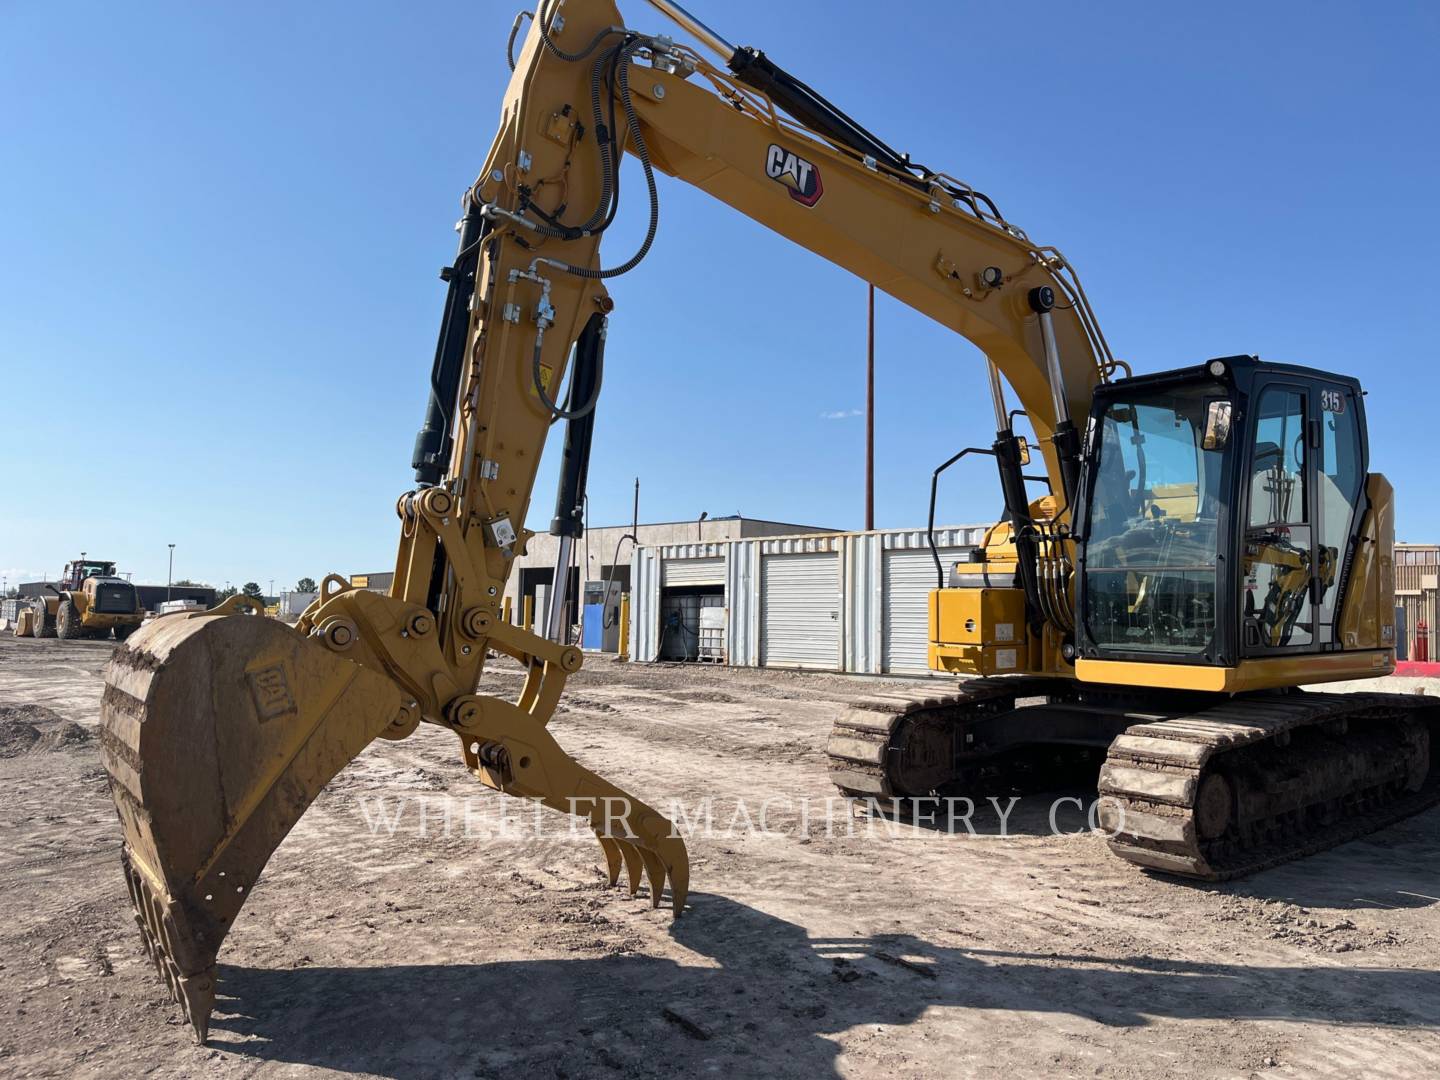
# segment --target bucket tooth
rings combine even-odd
[[[617,884],[623,861],[623,857],[617,842],[612,838],[601,835],[597,836],[606,860],[608,883],[612,887]]]
[[[638,894],[643,872],[643,861],[639,852],[634,845],[625,840],[616,839],[612,841],[618,846],[624,858],[627,874],[629,895],[634,896]]]
[[[652,908],[659,907],[666,877],[665,866],[657,852],[650,849],[641,847],[640,852],[645,868],[650,894]]]
[[[271,854],[326,784],[398,716],[402,694],[389,679],[343,659],[278,621],[247,614],[162,618],[136,632],[109,662],[101,711],[101,749],[123,834],[122,859],[129,894],[146,951],[201,1042],[205,1041],[216,992],[215,957]]]
[[[689,880],[688,863],[683,860],[678,864],[672,864],[671,871],[671,897],[673,914],[678,917],[683,912],[688,896],[688,884]]]
[[[127,851],[122,851],[122,863],[143,945],[147,954],[202,1045],[207,1041],[209,1019],[215,1000],[215,953],[201,945],[199,935],[184,927],[184,916],[174,904],[168,904],[159,899],[145,878],[134,866]]]

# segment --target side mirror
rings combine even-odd
[[[1019,455],[1019,462],[1022,467],[1030,465],[1031,459],[1030,450],[1027,439],[1020,435],[1017,440]]]
[[[1230,435],[1232,415],[1232,403],[1227,400],[1216,400],[1210,402],[1207,409],[1206,425],[1201,448],[1208,451],[1222,449],[1227,443]]]

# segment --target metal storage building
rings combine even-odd
[[[639,546],[632,563],[630,651],[634,660],[690,659],[688,642],[700,635],[698,611],[705,608],[724,608],[723,659],[728,664],[849,672],[923,674],[927,672],[928,594],[938,579],[924,529],[751,538],[705,543]],[[962,558],[982,542],[987,526],[952,526],[935,530],[942,564]]]
[[[738,514],[714,517],[705,515],[686,522],[640,523],[634,530],[642,548],[672,545],[716,545],[723,541],[835,531],[825,527],[748,518]],[[576,544],[567,587],[570,604],[582,597],[586,582],[614,581],[623,592],[632,592],[632,525],[587,527],[585,536]],[[696,632],[690,636],[677,626],[662,645],[667,653],[698,654],[698,611],[704,606],[719,603],[725,580],[725,560],[718,545],[711,556],[669,563],[666,573],[674,578],[665,585],[676,590],[692,587],[691,593],[676,591],[677,603],[682,601],[689,611],[683,626]],[[538,589],[547,593],[554,583],[554,566],[558,551],[558,539],[544,532],[532,536],[522,552],[516,555],[503,596],[511,605],[512,621],[521,622],[527,599],[534,600]],[[580,620],[580,612],[570,607],[572,623]],[[540,604],[536,605],[536,625],[540,625]]]

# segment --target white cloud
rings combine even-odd
[[[857,409],[851,409],[847,410],[823,411],[819,414],[820,418],[826,420],[840,420],[863,416],[864,414],[863,410]]]

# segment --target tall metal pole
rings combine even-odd
[[[176,545],[173,543],[168,544],[169,552],[169,569],[167,573],[167,602],[171,600],[172,596],[173,568],[173,553]]]
[[[867,401],[866,412],[866,471],[865,530],[874,530],[874,433],[875,383],[875,289],[872,283],[868,289]]]

